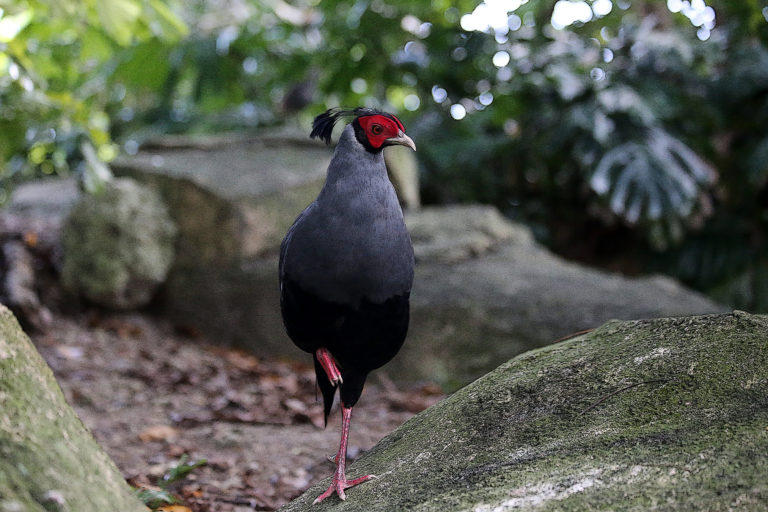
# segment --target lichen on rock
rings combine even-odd
[[[51,371],[7,308],[0,304],[0,512],[96,512],[110,510],[125,512],[148,511],[135,496],[109,457],[99,446],[67,403]]]
[[[64,257],[62,271],[62,284],[70,291],[98,304],[117,309],[129,309],[143,306],[150,301],[158,286],[164,281],[173,261],[176,227],[159,195],[151,188],[126,177],[110,181],[104,192],[83,195],[71,211],[65,223],[62,238]]]
[[[736,312],[729,314],[633,321],[611,321],[589,334],[520,355],[405,423],[347,469],[350,477],[371,473],[380,477],[348,491],[346,503],[330,499],[315,507],[309,505],[328,483],[322,481],[282,510],[288,511],[475,511],[542,510],[764,510],[768,499],[768,335],[768,317]]]

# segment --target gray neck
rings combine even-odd
[[[410,290],[413,277],[413,252],[396,194],[388,178],[382,153],[370,153],[357,141],[352,126],[347,126],[343,132],[328,170],[326,183],[316,201],[306,209],[289,233],[290,248],[285,247],[283,271],[306,290],[332,302],[357,306],[363,298],[380,304],[392,296],[405,294]]]
[[[388,180],[382,152],[374,153],[368,152],[356,138],[353,127],[350,123],[343,130],[327,172],[326,187],[335,185],[336,181],[350,179],[367,181],[384,178]]]

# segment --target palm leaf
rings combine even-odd
[[[666,218],[685,219],[692,215],[701,204],[703,192],[715,182],[716,175],[712,167],[687,146],[660,128],[651,128],[642,142],[630,141],[616,146],[605,153],[598,163],[590,179],[591,188],[599,195],[607,198],[609,206],[614,213],[632,224],[642,221],[657,221]]]

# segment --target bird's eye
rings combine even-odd
[[[373,124],[371,127],[371,130],[372,134],[376,135],[380,135],[382,133],[383,129],[381,125],[377,124]]]

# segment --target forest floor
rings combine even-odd
[[[147,314],[111,314],[91,312],[73,316],[54,315],[44,330],[30,336],[54,372],[68,400],[128,480],[135,487],[159,490],[164,487],[184,505],[195,512],[274,510],[305,491],[310,485],[331,474],[334,466],[325,458],[336,452],[339,435],[339,405],[334,406],[327,428],[323,428],[322,406],[315,389],[315,378],[310,357],[297,351],[297,359],[306,359],[306,363],[258,358],[244,352],[210,345],[202,336],[180,331],[167,321]],[[349,450],[351,460],[357,457],[414,414],[444,397],[436,386],[428,384],[400,390],[386,377],[385,368],[372,375],[362,398],[354,410]],[[166,487],[164,479],[176,469],[202,460],[206,462]]]
[[[0,213],[0,300],[12,308],[55,375],[71,405],[133,487],[168,491],[193,512],[222,512],[277,509],[321,479],[332,474],[334,466],[326,458],[336,452],[339,440],[340,415],[336,404],[325,429],[310,356],[296,349],[296,357],[290,360],[258,358],[245,352],[213,345],[200,334],[148,313],[108,313],[77,304],[61,293],[59,281],[61,210],[34,209],[17,214]],[[432,383],[400,389],[387,378],[385,367],[372,374],[361,399],[354,409],[348,453],[353,460],[414,414],[439,401],[445,395]],[[204,459],[205,463],[186,474],[178,471]]]

